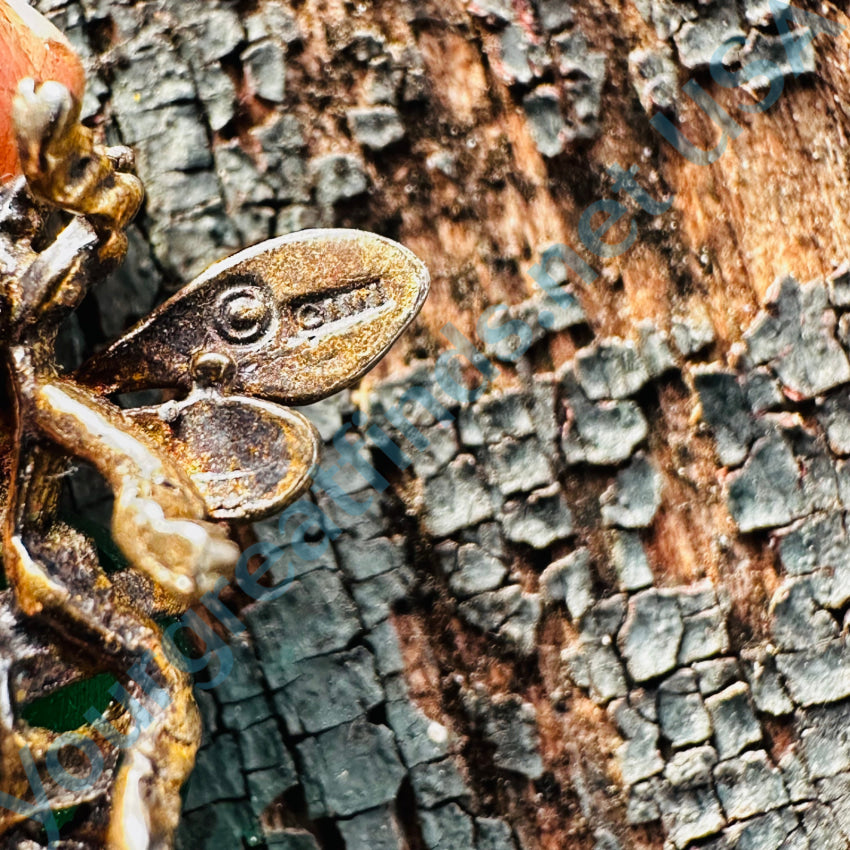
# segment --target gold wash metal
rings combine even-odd
[[[0,519],[7,590],[0,593],[0,793],[34,802],[33,769],[52,810],[86,804],[88,815],[66,847],[105,847],[115,850],[170,848],[179,817],[180,788],[192,769],[201,734],[189,675],[168,659],[156,616],[181,614],[222,578],[231,579],[239,553],[224,521],[257,518],[281,509],[307,488],[319,448],[315,431],[304,416],[288,407],[320,400],[358,379],[380,358],[418,312],[428,291],[428,270],[411,252],[388,239],[354,230],[312,230],[270,240],[215,264],[116,342],[71,374],[61,374],[54,361],[58,327],[92,286],[121,264],[127,248],[125,229],[140,207],[144,194],[129,149],[100,147],[79,120],[79,104],[60,83],[21,82],[14,104],[14,121],[24,175],[0,189],[0,368],[5,372],[0,415]],[[114,703],[103,720],[133,743],[119,750],[101,724],[80,728],[101,751],[105,767],[96,781],[68,791],[44,767],[60,736],[22,721],[20,705],[105,670],[154,718],[143,730],[135,729],[129,712]],[[99,563],[94,543],[57,516],[61,482],[74,458],[93,465],[113,491],[112,536],[131,566],[108,576]],[[25,814],[0,807],[0,847],[32,847]],[[111,396],[148,388],[167,388],[175,398],[155,406],[122,409]],[[71,748],[60,763],[70,776],[90,769],[79,751]],[[152,705],[150,691],[168,696]]]

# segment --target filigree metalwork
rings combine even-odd
[[[14,119],[24,176],[0,189],[0,343],[9,397],[0,421],[2,555],[10,589],[0,596],[0,793],[56,808],[85,803],[91,808],[71,847],[169,848],[179,815],[179,788],[191,770],[199,739],[199,722],[188,675],[169,661],[155,615],[181,612],[232,572],[239,553],[220,520],[253,518],[278,510],[304,490],[317,455],[317,438],[306,417],[286,407],[318,400],[355,381],[379,359],[420,309],[428,288],[427,270],[409,251],[383,237],[347,230],[308,231],[266,242],[216,264],[74,375],[60,375],[53,356],[59,322],[80,304],[89,287],[117,266],[127,249],[124,232],[144,196],[127,148],[100,148],[79,121],[79,104],[61,84],[22,82],[14,106]],[[140,731],[129,712],[115,705],[105,723],[84,729],[106,755],[99,781],[63,789],[43,767],[58,736],[21,720],[18,706],[69,682],[108,669],[155,719]],[[94,544],[56,517],[60,483],[72,456],[93,464],[115,493],[112,534],[132,567],[108,576],[99,565]],[[35,811],[0,809],[0,846],[25,846]],[[121,409],[108,398],[113,392],[171,387],[178,397],[154,407]],[[88,770],[78,750],[62,765],[69,775]],[[131,744],[120,751],[108,730],[130,735]],[[166,696],[151,706],[151,693]]]

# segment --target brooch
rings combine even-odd
[[[288,406],[317,401],[356,381],[382,356],[421,308],[430,282],[424,265],[406,248],[379,236],[352,230],[312,230],[272,239],[214,265],[72,375],[59,374],[53,350],[60,322],[79,305],[88,290],[122,261],[127,245],[124,229],[139,209],[144,194],[127,148],[102,148],[79,122],[79,100],[63,83],[23,80],[13,101],[13,123],[22,175],[0,187],[0,348],[4,380],[0,424],[0,518],[3,530],[3,564],[9,587],[0,598],[0,832],[22,841],[44,835],[59,848],[54,810],[87,804],[87,815],[70,847],[169,848],[179,815],[181,786],[191,770],[201,734],[189,674],[167,655],[157,616],[179,614],[231,576],[240,553],[219,521],[256,518],[278,511],[307,488],[319,447],[310,421]],[[131,566],[111,575],[102,570],[93,542],[57,515],[61,482],[74,457],[93,465],[115,494],[111,534]],[[64,735],[29,725],[20,716],[21,705],[102,671],[116,677],[122,697],[97,721]],[[169,390],[173,398],[155,406],[121,408],[112,394],[152,388]]]

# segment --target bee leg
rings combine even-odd
[[[24,322],[31,327],[39,327],[42,319],[55,310],[63,315],[78,306],[93,282],[104,278],[122,262],[126,254],[127,238],[123,231],[102,228],[92,219],[77,216],[39,254],[29,252],[18,265],[20,270],[16,273],[19,295],[13,320],[18,323]],[[16,253],[21,253],[20,247],[16,245]]]
[[[63,314],[75,308],[85,295],[96,270],[98,278],[104,276],[111,269],[102,267],[98,254],[103,240],[84,219],[75,219],[42,251],[34,256],[27,268],[19,274],[20,298],[18,313],[15,319],[39,330],[42,318],[57,310]]]
[[[63,658],[55,633],[41,623],[25,618],[15,604],[12,590],[0,593],[0,766],[0,792],[9,797],[0,797],[0,847],[18,847],[14,832],[28,832],[38,820],[49,833],[57,829],[52,810],[88,803],[95,803],[108,795],[120,752],[94,730],[79,729],[75,734],[89,734],[103,754],[102,771],[93,775],[87,764],[80,767],[92,777],[85,787],[65,788],[52,777],[50,766],[53,755],[64,743],[59,734],[50,730],[32,726],[16,717],[16,706],[54,693],[66,685],[86,677],[87,671],[78,669],[77,662]]]
[[[111,850],[169,846],[180,815],[180,788],[192,769],[200,738],[200,721],[191,690],[191,677],[173,664],[166,653],[159,627],[133,607],[128,598],[110,582],[98,563],[93,545],[81,534],[60,522],[39,522],[29,529],[14,519],[31,515],[29,508],[53,502],[59,483],[38,474],[51,468],[38,447],[20,456],[20,466],[29,470],[25,483],[13,493],[15,509],[9,512],[4,532],[10,581],[19,604],[23,599],[34,620],[61,637],[60,643],[70,646],[78,662],[93,670],[111,670],[124,688],[126,711],[114,725],[96,717],[86,734],[112,749],[104,754],[106,762],[117,747],[122,753],[120,764],[108,777],[112,800],[101,846]],[[21,784],[23,771],[7,773],[23,743],[34,743],[35,764],[41,765],[52,737],[44,730],[28,729],[17,722],[10,734],[3,735],[3,775]],[[75,801],[50,794],[50,802],[62,809]],[[84,788],[84,798],[105,792],[105,787]],[[13,785],[7,793],[20,792],[17,797],[26,797],[26,789]]]
[[[112,670],[123,687],[131,711],[112,723],[101,718],[93,729],[80,730],[98,741],[105,761],[114,763],[120,749],[120,761],[107,778],[110,786],[84,788],[83,799],[108,792],[111,798],[103,845],[108,850],[128,850],[135,847],[169,846],[179,821],[180,789],[191,771],[200,741],[200,720],[191,691],[191,678],[168,661],[158,626],[128,607],[99,570],[91,569],[83,581],[75,580],[72,597],[82,603],[68,602],[60,608],[44,606],[37,619],[52,626],[84,652],[84,646],[101,653],[100,667]],[[29,738],[37,743],[45,730],[31,730],[26,738],[17,729],[12,741],[16,751]],[[56,808],[64,808],[80,799],[66,799],[49,794]],[[54,542],[67,541],[71,530],[57,525]],[[43,763],[47,748],[44,744],[32,749],[38,765]],[[42,546],[37,559],[44,570],[51,571],[45,560],[49,548]]]
[[[55,520],[63,457],[42,442],[49,437],[68,452],[92,461],[116,492],[115,531],[133,565],[162,580],[184,607],[200,590],[195,578],[213,563],[232,567],[239,550],[217,526],[203,522],[203,504],[186,477],[117,407],[68,381],[38,378],[33,366],[18,358],[12,377],[19,421],[28,425],[19,435],[4,531],[5,567],[21,611],[53,628],[83,656],[94,649],[91,665],[110,668],[125,685],[129,694],[145,699],[127,671],[136,669],[136,681],[153,682],[158,696],[148,710],[151,719],[133,729],[112,787],[113,800],[104,845],[108,850],[129,850],[136,847],[168,847],[179,818],[179,790],[191,770],[200,737],[200,724],[188,674],[173,665],[166,654],[158,626],[134,608],[97,565],[96,553],[82,535]],[[193,592],[184,593],[183,580],[188,580]]]
[[[67,281],[54,300],[66,308],[75,306],[94,277],[102,277],[121,262],[126,253],[127,239],[123,231],[138,211],[144,196],[142,184],[133,173],[133,155],[124,147],[108,148],[95,144],[92,131],[79,123],[80,104],[62,84],[50,81],[37,86],[31,78],[21,82],[13,104],[13,117],[22,167],[30,191],[37,200],[85,218],[96,236],[95,245],[79,244],[79,228],[69,227],[46,252],[48,256],[33,263],[24,288],[30,310],[57,276],[64,266],[68,271]],[[82,262],[82,256],[93,253],[98,263]],[[38,277],[46,265],[50,275],[46,278]]]
[[[147,575],[184,609],[213,587],[219,577],[232,575],[240,551],[219,525],[206,521],[204,504],[188,477],[159,445],[116,406],[69,380],[31,380],[20,394],[27,400],[29,421],[35,422],[40,430],[70,453],[91,462],[104,477],[115,494],[112,529],[114,539],[133,566]]]
[[[122,230],[132,219],[140,207],[144,194],[141,182],[133,175],[115,168],[116,157],[122,164],[131,162],[126,156],[109,155],[102,147],[95,144],[92,132],[79,123],[80,104],[65,86],[56,82],[46,82],[37,87],[34,80],[28,79],[20,83],[13,105],[13,116],[23,171],[34,194],[45,201],[75,214],[87,216],[109,230]]]

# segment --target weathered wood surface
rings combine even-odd
[[[417,382],[434,391],[433,362],[452,343],[440,331],[448,321],[483,350],[475,328],[484,309],[505,302],[532,327],[536,341],[518,361],[501,361],[491,393],[462,410],[442,396],[454,419],[440,423],[415,410],[429,448],[402,443],[414,463],[402,473],[374,447],[371,460],[392,483],[380,494],[329,444],[324,467],[340,464],[340,485],[371,508],[352,518],[321,489],[315,499],[345,531],[315,562],[298,561],[298,578],[287,595],[242,611],[249,641],[234,643],[235,671],[219,687],[200,694],[209,736],[187,795],[182,846],[445,850],[675,848],[835,848],[850,846],[849,670],[844,618],[850,595],[850,548],[845,531],[850,443],[849,282],[835,270],[850,257],[848,32],[820,34],[799,78],[787,64],[778,101],[766,112],[744,112],[766,92],[723,89],[712,81],[706,61],[726,38],[739,33],[783,61],[767,2],[623,2],[528,0],[344,2],[43,2],[39,3],[86,55],[92,74],[86,110],[108,137],[133,145],[149,193],[125,269],[96,295],[66,338],[69,355],[111,337],[211,261],[258,239],[309,226],[355,226],[383,233],[411,247],[432,269],[432,293],[419,319],[366,385],[317,411],[326,440],[358,409],[386,428],[384,412]],[[721,132],[681,89],[694,78],[741,126],[713,165],[690,163],[649,125],[659,104],[695,145],[712,149]],[[548,246],[568,244],[600,274],[590,283],[569,271],[564,285],[576,300],[555,309],[557,332],[540,325],[541,294],[531,272]],[[578,226],[583,210],[602,197],[620,199],[630,212],[605,238],[616,244],[636,225],[635,243],[617,256],[600,260],[582,246]],[[670,209],[656,216],[614,189],[613,166],[640,168],[636,180],[655,201],[671,198]],[[843,27],[846,10],[830,3],[802,5]],[[240,533],[280,543],[274,521]],[[76,483],[78,507],[90,511],[91,489]]]

